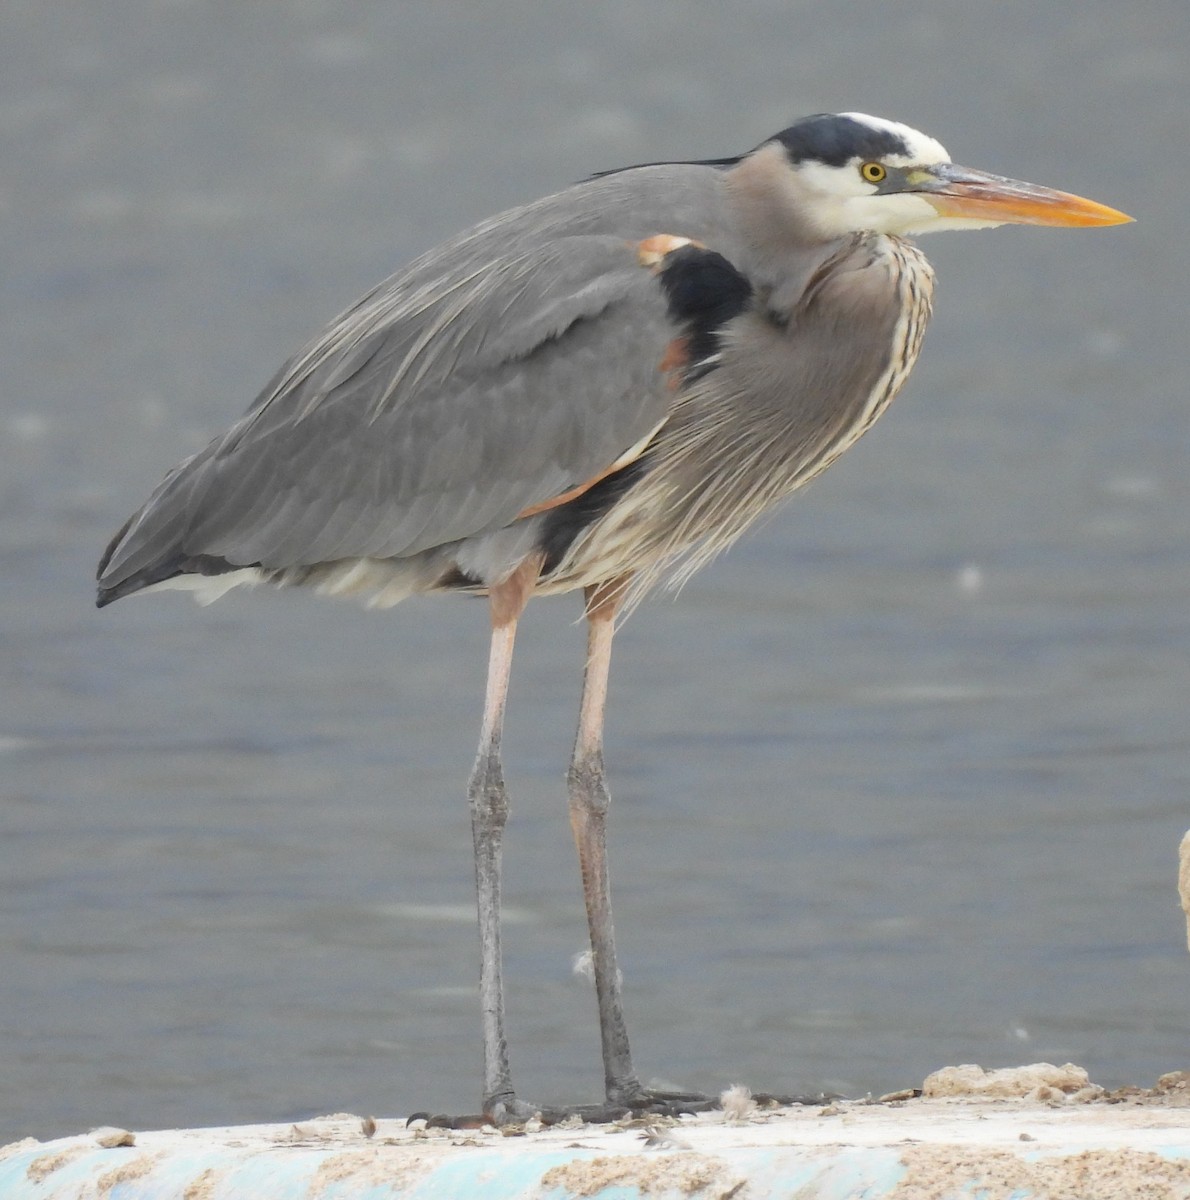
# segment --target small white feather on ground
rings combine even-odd
[[[749,1088],[738,1084],[730,1087],[721,1093],[719,1098],[724,1120],[730,1123],[745,1121],[755,1116],[758,1111],[758,1107]]]

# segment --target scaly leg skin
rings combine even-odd
[[[576,1114],[590,1120],[610,1120],[651,1102],[633,1075],[619,1005],[619,985],[615,968],[609,911],[603,926],[609,934],[602,957],[612,964],[613,991],[609,999],[600,984],[601,1029],[618,1029],[611,1042],[604,1032],[605,1046],[614,1046],[618,1084],[608,1086],[609,1105],[542,1110],[517,1098],[512,1082],[504,1017],[501,942],[502,839],[509,809],[501,756],[502,730],[517,622],[533,589],[541,564],[531,559],[490,592],[492,631],[483,720],[478,751],[468,790],[472,821],[481,955],[480,988],[484,1053],[483,1115],[450,1118],[441,1115],[429,1118],[431,1124],[463,1128],[489,1121],[499,1126],[522,1122],[540,1113],[549,1124]],[[577,754],[589,741],[581,731],[592,728],[592,719],[601,725],[606,681],[606,649],[593,670],[587,668],[595,686],[584,686],[584,714],[574,769],[585,785],[591,777]],[[607,799],[600,766],[591,796],[596,808],[606,811]],[[603,893],[606,900],[606,864],[602,865]],[[609,631],[611,626],[606,622],[591,627]],[[596,728],[595,761],[599,758]],[[409,1121],[428,1115],[418,1112]],[[584,879],[588,871],[584,857]]]
[[[504,1020],[500,924],[503,833],[509,808],[501,760],[502,729],[517,621],[531,593],[539,569],[536,561],[525,564],[505,582],[491,589],[492,634],[484,712],[478,755],[468,786],[474,845],[481,955],[480,989],[484,1050],[483,1114],[479,1117],[432,1117],[430,1123],[466,1127],[486,1120],[501,1126],[523,1121],[539,1114],[549,1124],[577,1115],[588,1121],[610,1121],[634,1112],[671,1112],[712,1104],[706,1097],[683,1094],[652,1094],[643,1089],[634,1072],[622,1013],[608,890],[605,823],[609,800],[602,769],[602,728],[613,621],[625,580],[588,591],[588,653],[578,734],[569,775],[571,821],[579,853],[593,951],[604,1059],[607,1103],[542,1109],[518,1100],[512,1082]]]
[[[484,1052],[483,1114],[498,1125],[533,1117],[535,1109],[517,1099],[512,1083],[504,1021],[500,928],[502,839],[509,808],[501,761],[502,729],[517,621],[533,589],[540,563],[531,559],[490,591],[492,634],[484,712],[479,748],[468,791],[472,819],[481,953],[480,988]]]
[[[604,717],[615,615],[630,580],[624,577],[586,590],[588,645],[578,729],[568,780],[570,818],[579,859],[591,944],[605,1076],[606,1105],[576,1110],[588,1120],[609,1120],[628,1113],[693,1111],[713,1107],[716,1102],[706,1096],[686,1093],[654,1093],[643,1088],[633,1067],[621,1000],[621,975],[617,965],[606,846],[606,821],[611,799],[605,781],[602,746]]]

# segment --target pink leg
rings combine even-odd
[[[622,1008],[620,974],[616,960],[606,843],[606,820],[610,802],[603,766],[603,729],[614,620],[628,581],[624,578],[586,590],[588,630],[587,657],[578,729],[568,780],[570,818],[579,858],[591,945],[598,1006],[607,1098],[611,1104],[627,1104],[645,1095],[634,1070]]]
[[[481,955],[480,990],[484,1051],[484,1113],[498,1121],[525,1118],[533,1111],[516,1099],[511,1077],[505,1028],[500,936],[502,839],[509,809],[501,761],[502,729],[517,621],[533,589],[539,570],[539,562],[532,560],[523,564],[508,580],[490,589],[492,632],[484,712],[478,753],[468,790],[472,818]]]

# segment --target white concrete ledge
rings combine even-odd
[[[733,1121],[716,1112],[658,1126],[551,1128],[516,1136],[490,1131],[407,1130],[399,1120],[370,1122],[343,1114],[290,1125],[148,1132],[104,1131],[42,1143],[29,1139],[0,1150],[0,1196],[5,1200],[365,1200],[596,1200],[676,1200],[680,1198],[816,1200],[928,1200],[977,1196],[987,1200],[1069,1197],[1081,1200],[1190,1200],[1190,1096],[1148,1100],[1047,1104],[1028,1100],[924,1099],[872,1104],[849,1102],[752,1114]]]

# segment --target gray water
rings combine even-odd
[[[303,594],[234,595],[205,610],[171,594],[92,609],[92,568],[106,540],[171,465],[235,418],[282,359],[336,312],[414,253],[487,213],[616,164],[737,153],[806,112],[851,108],[901,118],[941,138],[958,161],[1078,191],[1134,213],[1138,225],[1093,233],[1011,229],[927,241],[942,281],[921,366],[889,416],[829,474],[672,601],[651,602],[623,630],[614,667],[608,745],[614,792],[613,873],[629,1020],[642,1073],[706,1091],[740,1080],[757,1088],[861,1094],[910,1085],[946,1062],[1076,1061],[1109,1086],[1188,1065],[1190,964],[1173,884],[1176,840],[1190,823],[1190,573],[1186,321],[1190,11],[1183,0],[950,3],[479,3],[7,0],[0,15],[0,363],[0,637],[0,1136],[283,1119],[323,1112],[474,1111],[480,1084],[466,781],[477,733],[487,628],[481,603],[436,598],[377,615]],[[592,995],[569,965],[586,937],[562,790],[583,655],[574,599],[534,603],[518,651],[505,750],[515,805],[507,842],[507,972],[514,1061],[523,1093],[541,1101],[594,1100],[601,1086]]]

